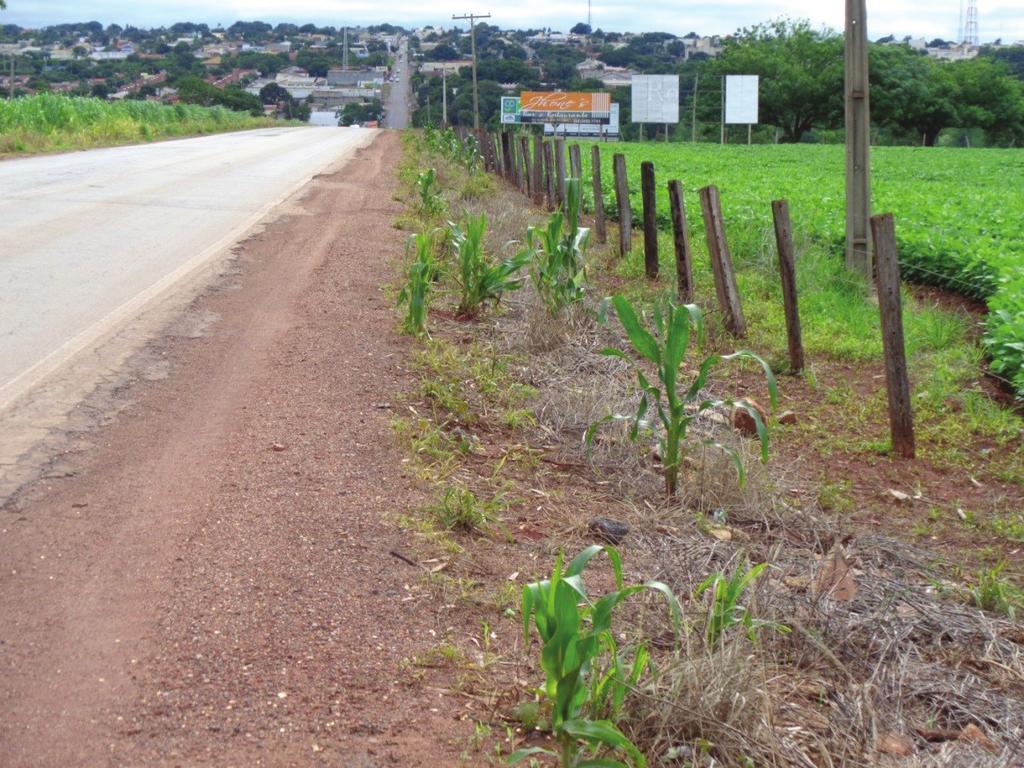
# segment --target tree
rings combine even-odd
[[[989,140],[997,144],[1012,145],[1024,140],[1024,89],[1020,80],[1013,77],[1002,62],[983,57],[953,63],[949,70],[959,105],[959,126],[966,128],[980,128],[986,131]]]
[[[583,35],[590,35],[592,31],[591,26],[585,23],[578,23],[570,29],[570,34]]]
[[[276,82],[271,82],[266,85],[260,90],[259,97],[263,104],[276,104],[290,100],[292,98],[290,93]]]
[[[832,128],[841,124],[843,111],[843,39],[833,31],[814,31],[807,21],[790,22],[781,20],[739,31],[734,37],[727,39],[721,57],[706,63],[706,71],[712,75],[743,74],[760,76],[760,111],[762,122],[781,127],[783,142],[798,142],[811,128]]]
[[[949,75],[949,67],[917,53],[905,45],[873,45],[869,48],[871,115],[874,124],[891,128],[908,135],[913,143],[919,143],[923,137],[925,145],[933,146],[941,130],[955,124],[957,113],[954,84]]]

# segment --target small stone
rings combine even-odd
[[[273,451],[277,452],[281,452],[286,450],[286,448],[283,444],[279,443],[275,443],[271,446]]]
[[[618,545],[630,531],[630,526],[623,522],[601,517],[593,519],[588,525],[589,530],[608,543],[614,545]]]
[[[780,414],[778,418],[778,423],[785,425],[795,425],[799,422],[797,415],[794,411],[788,410]]]
[[[761,419],[762,423],[766,424],[768,417],[766,410],[753,398],[743,398],[734,408],[732,414],[732,421],[734,428],[742,434],[749,437],[757,436],[757,427],[755,419],[745,408],[741,407],[740,403],[745,404],[757,412]]]

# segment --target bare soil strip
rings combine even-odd
[[[437,615],[426,594],[410,584],[419,573],[388,553],[406,546],[390,518],[420,500],[393,447],[389,423],[407,349],[391,330],[395,315],[379,287],[388,277],[387,261],[403,248],[402,235],[392,228],[398,136],[385,133],[340,172],[316,179],[298,209],[243,244],[240,284],[208,293],[192,309],[220,316],[202,338],[164,337],[150,352],[171,362],[168,378],[134,385],[130,404],[115,422],[83,440],[96,446],[73,456],[61,477],[42,481],[7,503],[0,514],[0,665],[0,763],[6,766],[137,765],[442,765],[454,763],[467,730],[445,696],[400,674],[401,663],[432,644]]]

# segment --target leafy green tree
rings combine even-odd
[[[956,96],[960,105],[959,126],[966,128],[980,128],[986,131],[989,141],[996,144],[1011,145],[1024,140],[1024,89],[1021,82],[1012,76],[1004,63],[988,58],[981,57],[974,59],[957,62],[950,68],[950,74],[956,89]]]
[[[933,146],[941,130],[956,123],[957,115],[955,89],[949,66],[917,53],[905,45],[872,45],[869,50],[870,70],[870,103],[872,122],[879,126],[888,128],[904,136],[912,143],[920,143],[923,137],[926,146]]]
[[[742,30],[726,41],[722,56],[706,63],[706,71],[711,75],[744,74],[760,76],[760,106],[761,122],[781,128],[783,142],[798,142],[811,128],[834,128],[842,124],[843,106],[843,39],[833,31],[815,31],[807,21],[780,20]]]

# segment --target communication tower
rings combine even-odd
[[[974,46],[979,44],[977,0],[968,0],[965,26],[964,27],[963,43]]]

